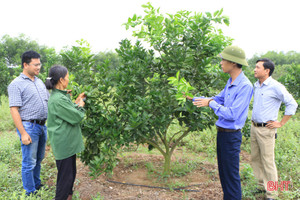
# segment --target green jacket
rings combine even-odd
[[[54,89],[51,94],[48,103],[48,118],[47,123],[48,133],[50,141],[51,146],[56,160],[62,160],[82,151],[84,147],[80,125],[80,121],[84,118],[85,110],[72,102],[69,94],[65,91]]]

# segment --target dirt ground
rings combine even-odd
[[[158,155],[153,155],[137,153],[132,153],[125,158],[131,160],[131,165],[121,160],[119,165],[115,169],[113,175],[109,177],[102,175],[97,178],[92,180],[88,173],[89,173],[88,167],[83,165],[79,160],[77,164],[77,178],[75,190],[79,191],[81,200],[88,200],[100,194],[103,199],[116,200],[133,200],[137,199],[150,200],[177,200],[181,199],[220,200],[223,195],[221,186],[218,178],[217,165],[206,163],[200,164],[196,169],[184,176],[177,178],[171,178],[169,181],[174,184],[183,182],[187,184],[186,191],[181,191],[169,190],[165,182],[158,180],[159,176],[149,175],[147,168],[145,167],[145,163],[150,162],[159,165],[163,163],[163,157]],[[242,152],[242,159],[246,162],[249,158],[248,154]],[[161,188],[151,188],[151,186],[158,187],[163,187]],[[119,183],[112,182],[114,181]]]

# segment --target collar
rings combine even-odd
[[[23,73],[21,73],[20,76],[24,79],[28,79],[32,81],[30,78]],[[38,77],[34,76],[34,81],[38,79],[36,78]]]
[[[273,79],[271,76],[269,77],[263,82],[261,86],[265,85],[269,85],[270,83]],[[254,83],[255,87],[260,87],[259,80],[256,82],[255,81],[255,85]]]
[[[231,76],[228,81],[230,85],[229,87],[236,85],[240,85],[239,84],[244,77],[245,76],[243,72],[242,70],[241,72],[238,76],[231,85],[232,80]]]
[[[67,95],[67,91],[65,90],[61,90],[54,88],[52,92],[63,93],[61,94]]]

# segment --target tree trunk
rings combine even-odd
[[[171,152],[167,152],[164,156],[164,160],[165,158],[164,163],[163,176],[167,176],[170,175],[171,159]]]

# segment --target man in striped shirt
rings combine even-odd
[[[41,68],[40,55],[34,51],[27,51],[22,56],[22,63],[23,73],[13,80],[8,87],[9,103],[11,114],[15,124],[21,142],[22,156],[22,176],[23,186],[26,191],[26,195],[35,194],[40,188],[42,186],[40,178],[41,162],[43,160],[45,153],[45,149],[47,138],[47,130],[45,123],[47,116],[47,111],[48,107],[47,105],[49,94],[44,84],[40,79],[36,77],[39,73]]]

